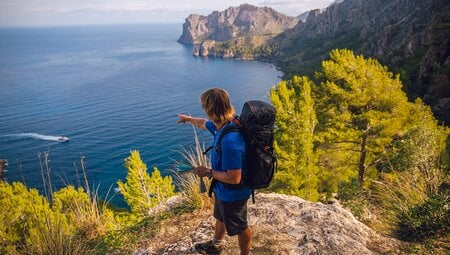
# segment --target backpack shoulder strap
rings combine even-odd
[[[240,132],[240,129],[233,125],[229,125],[224,128],[224,129],[221,133],[218,139],[216,147],[217,147],[219,153],[221,153],[221,142],[223,137],[228,134],[232,132]]]
[[[233,132],[241,132],[241,131],[237,126],[233,125],[227,125],[222,131],[219,136],[217,142],[216,146],[211,146],[206,149],[203,153],[203,155],[204,155],[210,151],[211,149],[215,149],[220,155],[221,153],[221,142],[223,137],[227,134]]]
[[[234,132],[240,132],[240,129],[237,127],[233,125],[227,125],[221,133],[218,138],[217,145],[215,146],[211,146],[204,151],[203,154],[204,155],[210,151],[211,149],[215,149],[221,156],[222,151],[221,148],[221,141],[224,136],[229,133]],[[213,189],[217,182],[219,182],[215,179],[212,179],[208,192],[209,197],[212,197]]]

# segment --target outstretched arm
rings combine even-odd
[[[199,128],[200,129],[207,130],[205,123],[208,121],[206,118],[199,118],[186,115],[182,114],[178,114],[179,120],[178,119],[177,123],[190,123],[195,127]]]

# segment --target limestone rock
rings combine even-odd
[[[268,194],[256,194],[256,203],[252,204],[249,200],[249,224],[253,232],[252,254],[376,254],[402,254],[400,248],[401,242],[395,239],[382,236],[357,220],[350,212],[346,210],[337,202],[326,204],[309,202],[297,197],[272,193]],[[162,228],[159,234],[151,237],[146,245],[133,254],[139,255],[146,254],[195,254],[193,247],[194,243],[209,240],[213,235],[214,219],[210,210],[185,214],[176,219],[170,219]],[[227,243],[223,254],[238,254],[237,238],[227,238]]]
[[[177,42],[189,44],[200,44],[206,40],[213,40],[221,42],[229,40],[233,38],[241,36],[271,34],[277,34],[289,28],[294,27],[299,20],[294,17],[287,16],[267,7],[258,7],[247,4],[244,4],[237,7],[231,7],[221,12],[215,11],[207,16],[192,14],[187,17],[183,26],[183,32]]]

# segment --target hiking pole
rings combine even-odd
[[[179,172],[183,172],[192,171],[193,169],[193,167],[189,165],[183,164],[179,164],[178,166],[178,170]],[[205,193],[207,190],[206,185],[205,185],[203,177],[200,177],[200,183],[199,188],[200,186],[200,191],[201,193]]]

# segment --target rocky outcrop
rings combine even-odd
[[[0,181],[4,181],[4,172],[5,172],[8,165],[8,161],[5,159],[0,159]]]
[[[304,12],[298,16],[297,15],[297,19],[301,20],[302,22],[306,22],[308,16],[310,11],[305,11],[307,12]]]
[[[252,254],[402,254],[401,249],[402,244],[396,239],[384,237],[357,220],[351,213],[341,207],[337,201],[331,204],[326,204],[309,202],[297,197],[271,193],[273,194],[256,194],[256,204],[249,203],[249,223],[253,232]],[[171,219],[163,226],[158,234],[154,236],[134,254],[195,254],[192,248],[194,243],[209,240],[213,235],[214,219],[211,215],[211,209],[204,211],[184,214],[175,219]],[[228,238],[224,254],[238,254],[238,247],[236,238]]]
[[[331,50],[337,48],[345,48],[353,50],[357,54],[363,54],[367,57],[373,57],[377,59],[395,73],[400,73],[410,98],[422,97],[424,101],[432,106],[436,116],[446,123],[450,123],[450,111],[441,111],[448,108],[447,100],[450,96],[450,85],[449,81],[450,69],[449,65],[450,37],[450,2],[443,0],[416,0],[412,1],[398,0],[387,1],[379,0],[346,0],[341,3],[337,2],[324,10],[315,10],[310,12],[305,23],[300,23],[293,29],[280,34],[271,43],[277,47],[273,57],[282,70],[291,70],[287,75],[298,74],[304,74],[311,75],[320,65],[321,60],[327,57]]]
[[[298,23],[298,19],[287,16],[267,7],[258,7],[247,4],[244,4],[238,7],[231,7],[221,12],[216,11],[207,16],[192,14],[187,17],[183,26],[183,33],[177,41],[181,43],[197,45],[194,55],[199,56],[207,56],[234,57],[237,55],[242,56],[240,52],[245,51],[250,55],[250,51],[266,43],[267,40],[286,30],[293,27]],[[221,43],[220,45],[215,45],[215,41]]]
[[[298,21],[296,18],[287,16],[267,7],[258,7],[247,4],[244,4],[238,7],[231,7],[221,12],[215,11],[207,16],[192,14],[187,17],[183,26],[183,33],[177,42],[189,44],[199,44],[207,40],[212,40],[222,42],[227,41],[236,37],[254,35],[277,34],[296,25]]]

